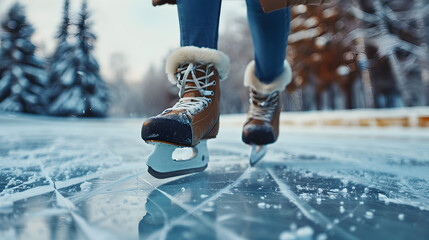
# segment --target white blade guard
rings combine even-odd
[[[209,159],[207,144],[207,140],[203,140],[197,145],[189,148],[193,150],[193,155],[188,159],[174,159],[173,156],[174,151],[179,148],[185,148],[185,147],[169,144],[157,142],[151,142],[156,146],[152,152],[148,157],[147,161],[148,171],[151,175],[157,178],[165,178],[197,172],[203,171],[207,167]]]

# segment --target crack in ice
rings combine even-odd
[[[272,168],[267,168],[267,171],[280,188],[280,192],[303,213],[304,216],[316,224],[321,226],[326,229],[331,226],[339,235],[343,239],[359,239],[354,236],[348,233],[337,226],[333,223],[326,217],[324,215],[317,211],[308,204],[300,199],[295,193],[293,193],[289,186],[278,178],[273,171]]]
[[[202,217],[194,214],[196,212],[207,204],[217,199],[225,193],[229,191],[234,187],[238,185],[241,181],[249,177],[250,173],[252,170],[251,168],[247,168],[236,180],[227,186],[223,188],[217,192],[212,196],[208,198],[195,207],[191,207],[186,205],[181,204],[179,200],[175,199],[174,197],[152,185],[153,184],[143,178],[139,177],[140,179],[148,184],[165,196],[176,203],[180,207],[186,211],[186,213],[178,217],[171,222],[169,228],[159,230],[156,232],[150,235],[148,239],[154,239],[162,233],[161,231],[169,231],[172,227],[176,225],[185,218],[190,215],[194,216],[198,218],[203,221],[209,221],[206,219],[201,219]],[[219,227],[220,233],[226,233],[228,238],[225,239],[244,239],[237,235],[228,229],[225,228],[218,224],[212,223],[216,225],[216,227]],[[205,222],[209,227],[213,227],[209,223]]]

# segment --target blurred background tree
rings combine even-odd
[[[302,88],[303,110],[322,109],[335,109],[344,107],[349,109],[353,108],[368,107],[385,108],[407,106],[420,106],[427,105],[428,91],[428,50],[426,45],[424,20],[428,13],[427,3],[421,1],[381,0],[360,0],[356,1],[336,1],[331,4],[320,7],[308,6],[297,6],[292,8],[293,17],[289,42],[288,58],[292,63],[294,74],[293,83],[287,88],[291,91],[298,91]]]
[[[358,0],[355,5],[350,8],[350,12],[361,21],[360,27],[355,30],[351,33],[351,37],[355,38],[364,38],[365,52],[368,59],[368,66],[373,84],[374,92],[375,107],[421,106],[429,103],[429,92],[427,91],[429,86],[428,61],[428,49],[426,43],[425,35],[424,19],[429,14],[426,2],[426,8],[421,0],[412,0],[408,1],[394,0]]]
[[[356,0],[354,1],[335,1],[329,5],[315,6],[295,6],[291,8],[292,17],[287,56],[293,68],[293,80],[283,97],[283,110],[294,111],[351,109],[368,107],[384,108],[427,105],[428,90],[428,51],[426,43],[428,31],[424,20],[427,16],[428,4],[418,0],[408,2],[400,0]],[[219,49],[227,53],[231,60],[231,69],[228,79],[222,83],[222,95],[221,108],[222,113],[235,113],[246,112],[248,107],[248,91],[243,86],[243,75],[245,67],[253,57],[253,48],[247,21],[243,16],[233,20],[225,30],[220,33]],[[144,78],[144,82],[150,82],[151,89],[157,88],[159,93],[166,92],[170,102],[174,102],[175,91],[168,87],[164,76],[159,78],[166,83],[156,85],[155,77],[163,74],[162,69],[152,69],[150,73]],[[154,105],[150,104],[146,106],[151,115],[161,112],[165,104]]]
[[[62,116],[97,117],[102,117],[106,115],[108,110],[108,90],[106,85],[99,72],[99,66],[96,59],[91,52],[93,50],[96,37],[90,30],[91,24],[89,20],[90,16],[87,7],[87,1],[83,0],[80,13],[76,25],[77,31],[72,53],[68,58],[65,64],[66,66],[61,77],[56,79],[56,82],[52,83],[54,89],[60,89],[57,96],[54,96],[51,104],[49,110],[51,114]]]
[[[60,25],[56,36],[57,40],[57,46],[53,55],[50,57],[49,62],[48,70],[49,74],[49,88],[48,95],[50,104],[59,96],[62,94],[63,86],[59,83],[70,81],[66,78],[71,78],[73,74],[74,69],[69,66],[73,66],[73,48],[69,41],[70,33],[69,34],[71,22],[69,15],[70,1],[66,0],[64,2],[63,17],[62,21]],[[54,115],[56,109],[49,109]]]
[[[289,45],[287,53],[287,57],[291,64],[293,71],[293,81],[288,87],[288,91],[296,91],[301,88],[301,110],[342,109],[346,108],[350,109],[363,106],[355,100],[357,94],[360,94],[359,89],[354,86],[360,75],[360,71],[357,62],[356,46],[351,41],[346,38],[349,32],[357,26],[357,21],[346,12],[348,1],[341,1],[333,5],[325,5],[320,7],[300,5],[292,8],[291,33],[289,37]]]
[[[429,105],[429,54],[427,45],[429,41],[429,2],[421,0],[355,0],[343,1],[335,0],[331,4],[319,6],[295,6],[291,8],[292,18],[287,57],[293,68],[293,80],[283,97],[283,111],[334,110],[340,109],[408,107]],[[13,5],[9,13],[3,20],[1,37],[0,82],[0,109],[66,116],[91,117],[116,116],[152,116],[173,105],[178,99],[176,86],[171,85],[167,80],[163,66],[152,64],[139,82],[131,82],[127,77],[131,65],[120,51],[111,53],[109,67],[111,73],[104,76],[106,84],[100,74],[98,63],[92,53],[96,39],[91,29],[86,0],[84,0],[77,20],[70,16],[70,0],[64,0],[62,20],[56,35],[57,47],[48,60],[47,70],[49,77],[47,83],[44,62],[34,57],[35,46],[30,41],[33,30],[25,20],[24,12]],[[228,27],[220,32],[219,49],[228,54],[231,60],[231,69],[228,79],[221,84],[222,92],[221,113],[245,113],[248,108],[248,90],[243,87],[243,76],[246,65],[253,59],[253,48],[246,16],[238,15],[228,21]],[[21,23],[16,26],[7,22],[12,18]],[[42,54],[47,55],[43,41],[38,48],[45,49]]]
[[[34,29],[31,24],[27,22],[23,6],[18,3],[14,3],[2,22],[1,44],[0,55],[0,108],[1,110],[43,114],[46,113],[46,99],[45,90],[47,83],[47,75],[43,61],[34,55],[36,47],[31,41],[31,37],[34,33]]]

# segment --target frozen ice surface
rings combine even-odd
[[[268,153],[256,167],[250,168],[248,162],[249,147],[241,142],[241,126],[224,124],[217,139],[209,142],[210,162],[206,172],[162,180],[154,179],[146,171],[145,159],[153,148],[140,139],[141,119],[91,119],[83,120],[22,116],[0,115],[0,239],[233,239],[429,239],[429,136],[424,128],[396,133],[394,129],[379,130],[373,135],[373,129],[336,130],[282,129],[280,141],[268,147]]]

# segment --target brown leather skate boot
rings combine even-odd
[[[287,84],[291,82],[291,68],[287,61],[285,61],[285,71],[270,84],[265,84],[259,81],[259,80],[255,75],[255,63],[252,61],[247,67],[245,75],[245,86],[250,87],[250,107],[247,118],[243,128],[242,137],[243,142],[252,145],[265,145],[273,143],[277,140],[279,133],[279,118],[281,110],[281,93],[285,88]]]
[[[264,95],[257,92],[254,89],[250,88],[250,107],[247,119],[245,124],[243,128],[242,139],[246,144],[255,145],[265,145],[273,143],[277,140],[279,133],[279,117],[281,110],[280,92],[276,91],[268,95]]]
[[[167,60],[166,69],[170,81],[177,84],[180,90],[179,94],[180,100],[172,107],[167,109],[160,114],[145,121],[143,124],[141,135],[144,141],[149,142],[159,142],[188,147],[197,145],[201,140],[215,138],[218,132],[219,124],[220,80],[226,78],[228,70],[229,60],[227,56],[219,51],[205,48],[189,47],[182,47],[171,54]]]

